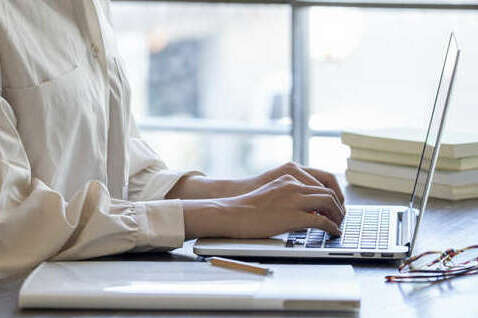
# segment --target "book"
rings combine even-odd
[[[421,154],[426,132],[418,129],[400,128],[390,128],[392,129],[372,130],[344,131],[341,136],[342,143],[353,147],[387,152],[420,155]],[[454,132],[445,134],[442,139],[440,152],[439,156],[443,158],[452,158],[452,159],[478,156],[478,134]]]
[[[352,171],[353,170],[346,170],[346,178],[349,184],[382,190],[411,194],[413,190],[414,180],[394,177],[386,177],[368,173]],[[454,186],[438,184],[434,183],[431,188],[430,195],[431,197],[449,200],[459,200],[477,198],[478,196],[478,184],[467,185],[463,186]]]
[[[408,166],[417,167],[420,159],[420,154],[408,154],[389,152],[358,148],[352,147],[350,157],[354,159],[366,161],[378,162],[395,164]],[[478,156],[452,159],[450,158],[444,158],[439,156],[436,168],[440,170],[447,170],[456,171],[478,169]]]
[[[359,172],[367,173],[387,177],[392,177],[415,180],[417,173],[417,167],[411,167],[388,164],[348,159],[347,166],[349,170]],[[446,185],[457,186],[472,184],[478,184],[478,170],[460,171],[446,171],[436,170],[433,179],[433,183]]]

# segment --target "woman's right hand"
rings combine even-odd
[[[284,175],[251,192],[234,197],[209,200],[183,200],[186,238],[205,237],[252,238],[265,238],[287,232],[308,228],[317,228],[328,232],[333,235],[341,235],[339,228],[345,213],[343,206],[338,200],[333,190],[323,187],[306,185],[289,175]]]

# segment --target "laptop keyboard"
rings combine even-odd
[[[384,208],[370,207],[362,208],[351,208],[347,210],[346,216],[340,227],[343,233],[341,237],[332,237],[323,231],[316,229],[306,229],[299,231],[289,233],[285,247],[328,248],[375,249],[387,249],[389,242],[390,211]]]

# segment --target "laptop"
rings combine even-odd
[[[408,206],[380,206],[356,205],[346,206],[347,213],[341,225],[343,235],[339,237],[333,237],[323,231],[311,228],[300,231],[283,234],[266,239],[199,239],[194,246],[194,252],[199,255],[206,256],[216,255],[221,256],[256,257],[325,258],[354,258],[399,259],[409,256],[412,252],[416,242],[419,227],[425,211],[440,146],[440,141],[444,125],[460,53],[456,38],[452,32],[449,39],[439,82],[418,168],[410,201]]]

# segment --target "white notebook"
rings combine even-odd
[[[358,285],[355,279],[352,267],[348,265],[267,265],[275,272],[271,275],[265,276],[216,267],[204,262],[57,262],[42,264],[26,279],[20,291],[19,306],[23,308],[66,308],[188,310],[263,310],[274,311],[278,310],[305,311],[357,311],[360,307],[360,297]]]

